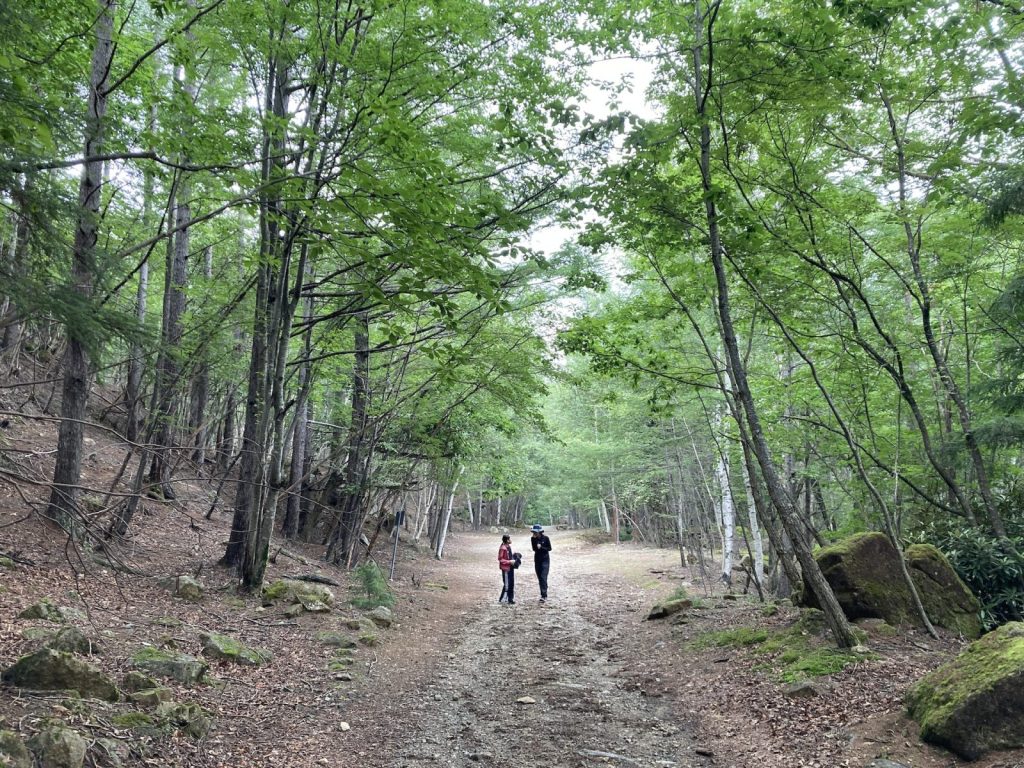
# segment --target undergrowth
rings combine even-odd
[[[365,596],[354,597],[352,601],[354,606],[363,609],[371,609],[381,606],[391,607],[395,601],[394,595],[382,571],[374,561],[367,561],[355,569],[355,574]]]
[[[718,647],[749,648],[755,653],[766,657],[765,662],[758,665],[758,669],[771,672],[782,682],[792,682],[831,675],[840,672],[847,666],[865,658],[864,654],[858,654],[821,644],[819,636],[807,632],[803,622],[799,622],[790,628],[770,630],[764,628],[742,627],[703,634],[693,641],[692,645],[699,648]]]

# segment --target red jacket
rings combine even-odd
[[[511,570],[514,563],[511,545],[503,543],[499,548],[498,553],[498,560],[501,572],[507,571]]]

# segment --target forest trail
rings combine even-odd
[[[516,606],[497,604],[500,582],[496,559],[499,536],[462,534],[449,584],[454,601],[465,608],[451,617],[456,625],[443,628],[449,643],[436,650],[436,665],[426,681],[402,695],[383,702],[385,711],[366,714],[389,723],[389,735],[381,738],[378,751],[360,750],[358,765],[386,768],[410,768],[414,766],[533,765],[574,768],[602,765],[688,767],[712,764],[695,753],[692,733],[677,703],[661,697],[638,672],[637,659],[649,658],[652,632],[639,626],[650,603],[670,589],[648,572],[670,568],[677,554],[671,551],[595,548],[572,533],[554,533],[549,602],[541,605],[526,533],[512,538],[515,549],[524,553],[524,565],[517,573]],[[401,655],[418,651],[416,639],[395,639]],[[527,696],[533,703],[516,701]]]

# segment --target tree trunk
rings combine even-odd
[[[348,452],[343,477],[344,499],[341,511],[341,522],[328,548],[328,559],[337,564],[348,563],[361,526],[370,459],[367,451],[369,424],[368,414],[370,349],[369,344],[369,314],[366,310],[359,312],[355,321],[354,346],[355,351],[352,376],[352,404],[348,443]]]
[[[435,556],[438,560],[442,559],[444,547],[452,514],[454,500],[461,476],[464,470],[464,466],[460,465],[448,495],[448,499],[446,504],[444,513],[440,517],[442,518],[439,527],[438,538],[435,552]]]
[[[697,114],[700,119],[700,148],[699,167],[703,188],[709,250],[716,280],[717,296],[716,307],[736,393],[748,426],[753,449],[771,498],[780,515],[783,527],[790,533],[805,580],[815,595],[838,645],[847,648],[856,646],[857,640],[835,596],[820,570],[805,540],[797,534],[799,523],[793,504],[775,470],[748,382],[744,363],[741,357],[733,324],[716,201],[716,194],[712,178],[710,121],[706,110],[710,86],[713,82],[711,56],[707,68],[707,83],[701,78],[704,67],[702,56],[705,47],[713,47],[713,16],[706,28],[698,5],[695,9],[694,29],[699,37],[692,50],[694,66],[694,94]]]
[[[76,515],[78,486],[80,478],[83,428],[89,391],[90,363],[85,340],[72,324],[68,329],[68,341],[63,364],[64,369],[62,391],[61,418],[52,487],[46,515],[67,531],[72,530]],[[83,155],[87,158],[103,155],[105,120],[107,98],[106,87],[113,56],[113,29],[117,0],[97,0],[98,16],[94,25],[96,38],[92,56],[86,118]],[[80,183],[76,232],[74,240],[71,275],[72,283],[71,290],[86,304],[92,296],[95,247],[97,241],[101,195],[102,161],[91,161],[84,164]]]
[[[209,431],[207,417],[210,378],[209,349],[206,343],[201,343],[197,368],[194,376],[190,401],[189,430],[194,438],[192,460],[200,470],[205,464]],[[204,276],[207,286],[211,285],[213,276],[212,253],[212,246],[207,246],[204,250]]]

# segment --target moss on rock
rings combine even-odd
[[[252,648],[229,636],[215,633],[205,633],[200,636],[203,647],[203,654],[210,658],[227,661],[246,666],[261,666],[269,661],[271,657],[270,652],[264,650]]]
[[[146,645],[131,658],[134,666],[154,675],[171,678],[186,685],[190,685],[200,681],[208,669],[208,665],[198,659],[187,654],[162,650]]]
[[[75,731],[61,724],[56,724],[48,727],[41,731],[29,741],[29,745],[36,754],[40,768],[81,768],[84,762],[88,745],[84,738]]]
[[[117,689],[112,680],[99,670],[86,662],[64,652],[44,648],[36,652],[22,657],[12,666],[3,672],[2,677],[3,682],[19,687],[40,690],[74,690],[84,697],[115,701],[119,698]]]
[[[914,582],[926,611],[933,623],[960,633],[966,638],[973,639],[980,637],[983,628],[980,616],[980,603],[956,572],[941,551],[929,544],[914,544],[905,551],[905,558]]]
[[[0,764],[9,768],[32,768],[32,758],[26,746],[16,732],[8,730],[0,730]]]
[[[882,619],[893,625],[907,624],[920,625],[921,621],[902,571],[899,553],[884,533],[868,532],[850,537],[818,551],[815,558],[845,614],[850,620],[867,619]],[[944,556],[934,546],[921,544],[910,547],[905,554],[907,566],[926,611],[933,623],[960,633],[967,637],[976,638],[981,630],[978,602],[959,578]],[[804,595],[807,606],[818,607],[811,591],[805,588]]]
[[[974,642],[954,660],[928,674],[908,692],[907,701],[909,713],[921,726],[921,737],[925,741],[947,747],[968,760],[972,760],[991,750],[1024,747],[1024,721],[1019,714],[1024,711],[1024,623],[1014,622],[1005,625]]]

